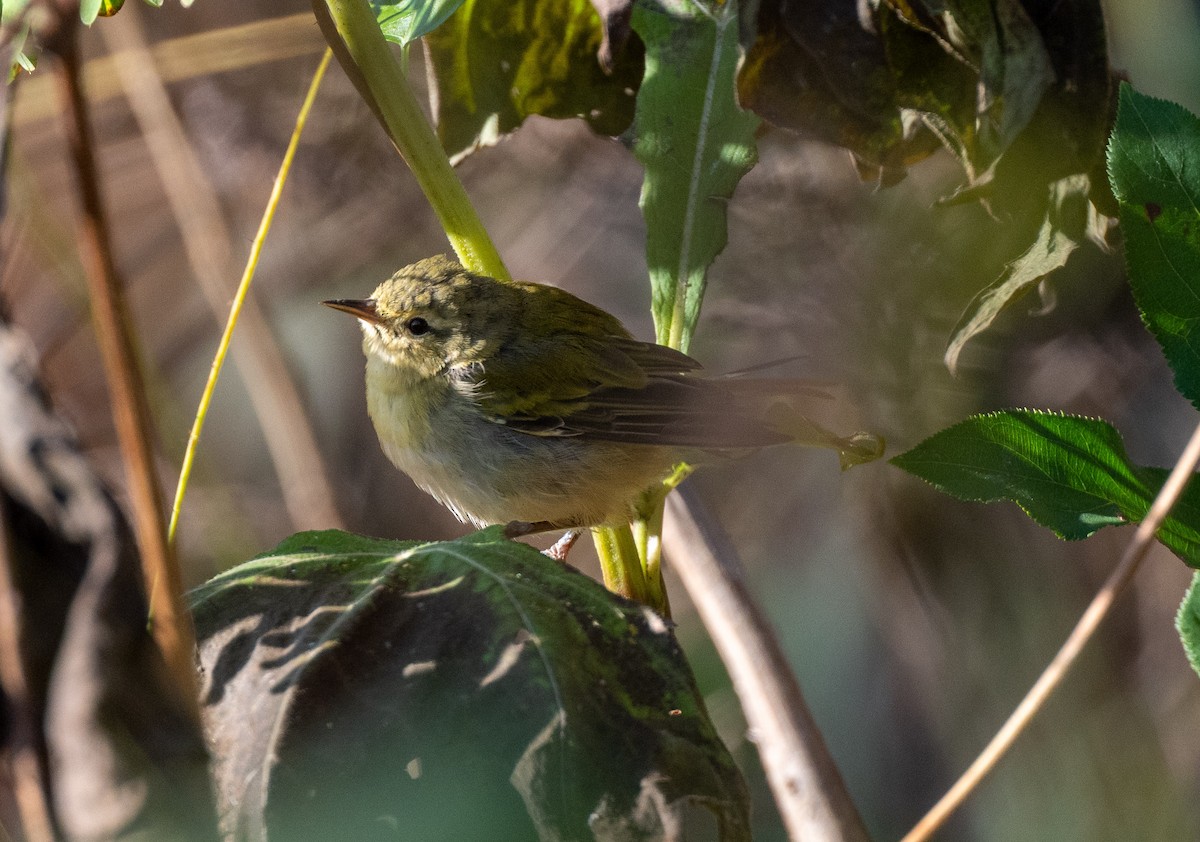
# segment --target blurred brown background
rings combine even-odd
[[[1087,246],[1054,279],[1055,305],[1042,315],[1032,297],[966,350],[957,379],[940,361],[949,332],[974,292],[994,279],[1019,245],[978,207],[933,208],[959,181],[948,155],[922,163],[899,186],[879,192],[859,182],[845,154],[768,129],[760,138],[761,162],[740,185],[730,208],[730,245],[715,265],[693,353],[716,371],[799,355],[783,372],[837,382],[843,426],[858,424],[887,436],[892,455],[972,412],[1012,405],[1101,415],[1119,426],[1135,462],[1170,466],[1195,422],[1195,411],[1175,393],[1157,347],[1139,323],[1125,285],[1121,257]],[[899,836],[971,760],[1053,653],[1129,538],[1127,530],[1106,530],[1085,543],[1063,544],[1009,507],[957,504],[882,462],[841,474],[830,453],[778,449],[708,469],[692,479],[736,541],[858,803],[877,839]],[[263,256],[254,292],[279,338],[309,414],[341,519],[351,530],[386,537],[434,539],[466,531],[385,461],[366,417],[358,330],[350,320],[317,305],[323,298],[364,295],[398,266],[449,248],[410,174],[335,63],[321,91]],[[1172,623],[1190,571],[1158,548],[1063,690],[941,838],[981,840],[1200,839],[1200,681],[1187,664]],[[170,50],[169,94],[232,236],[222,274],[235,284],[323,42],[304,2],[203,2],[188,10],[127,5],[151,42]],[[514,276],[558,284],[618,314],[638,336],[651,337],[637,162],[622,146],[575,123],[534,120],[501,146],[476,153],[459,167],[468,190]],[[65,160],[56,93],[45,67],[19,87],[1,293],[16,322],[32,335],[52,394],[116,489],[121,472],[73,241],[76,196]],[[153,394],[163,487],[172,494],[187,433],[220,330],[194,279],[179,229],[138,123],[112,75],[89,76],[108,204]],[[230,365],[219,386],[182,519],[180,552],[191,584],[268,548],[293,531],[331,526],[318,520],[293,522],[238,370]],[[1200,5],[1177,0],[1129,3],[1108,2],[1112,61],[1143,91],[1200,109]],[[736,701],[710,643],[677,584],[671,590],[680,634],[722,734],[745,768],[754,792],[758,840],[783,839]],[[180,38],[273,19],[236,48],[221,34],[215,50]],[[103,20],[83,36],[89,58],[107,54]],[[423,87],[420,51],[413,51],[412,78]],[[596,572],[583,545],[573,563]]]

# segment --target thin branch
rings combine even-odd
[[[868,834],[810,712],[772,628],[747,589],[734,550],[718,526],[705,516],[693,491],[685,485],[668,499],[664,535],[668,561],[681,578],[722,658],[740,701],[778,808],[791,840],[819,840],[823,842],[867,842]]]
[[[963,774],[947,792],[904,838],[902,842],[920,842],[929,838],[970,795],[1014,743],[1062,682],[1120,594],[1125,590],[1151,546],[1157,531],[1192,477],[1200,460],[1200,426],[1196,427],[1189,442],[1116,566],[1085,611],[1060,649],[1000,729]]]
[[[222,215],[217,194],[202,168],[168,96],[133,7],[98,26],[112,52],[132,110],[140,126],[182,236],[188,261],[215,319],[222,324],[228,316],[229,302],[237,290],[229,274],[232,237]],[[246,295],[241,310],[239,334],[243,343],[233,357],[246,386],[278,478],[287,511],[296,528],[344,528],[308,414],[268,320],[253,297]]]
[[[78,235],[97,340],[109,390],[119,446],[125,466],[134,527],[153,623],[153,633],[182,696],[198,718],[194,664],[195,639],[190,617],[183,605],[181,571],[166,539],[166,524],[161,493],[154,471],[150,419],[142,376],[138,367],[130,316],[113,258],[110,230],[104,207],[85,97],[82,91],[76,22],[59,41],[61,94],[67,106],[65,110],[66,133],[83,205]]]

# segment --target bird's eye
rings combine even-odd
[[[426,319],[418,316],[411,318],[404,323],[405,328],[412,336],[420,336],[429,333],[431,329]]]

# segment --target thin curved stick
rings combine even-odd
[[[211,401],[212,395],[231,342],[233,331],[249,290],[267,232],[272,221],[298,145],[300,136],[332,55],[327,48],[314,75],[304,102],[297,117],[295,128],[282,162],[248,258],[245,270],[230,309],[228,321],[218,346],[187,445],[175,498],[168,535],[173,540],[178,523],[181,506],[194,461],[196,450]]]
[[[285,506],[295,528],[344,528],[308,414],[270,324],[247,289],[295,151],[299,133],[326,65],[322,64],[306,100],[249,257],[241,285],[235,292],[227,271],[233,240],[220,210],[219,201],[194,152],[171,103],[132,7],[99,27],[113,56],[132,111],[140,126],[182,236],[189,265],[218,324],[227,318],[231,296],[240,315],[241,346],[233,358],[246,385],[278,479]],[[178,491],[169,534],[174,539],[181,495]],[[223,357],[228,345],[226,340],[218,353]]]
[[[1115,600],[1126,588],[1152,544],[1155,534],[1180,496],[1200,461],[1200,427],[1198,425],[1185,449],[1116,566],[1090,604],[1058,652],[990,742],[949,790],[901,841],[920,842],[929,838],[968,797],[1009,749],[1061,683],[1083,649],[1107,614]]]
[[[155,470],[150,431],[152,427],[143,379],[138,365],[130,314],[112,252],[111,231],[103,200],[86,99],[82,85],[76,28],[63,37],[60,48],[61,72],[57,74],[67,106],[65,112],[68,145],[78,180],[83,209],[78,235],[95,331],[110,395],[118,442],[124,465],[132,511],[132,519],[149,603],[154,611],[153,636],[163,654],[183,701],[193,718],[199,719],[194,664],[195,641],[191,618],[183,604],[181,571],[166,535],[162,496]]]

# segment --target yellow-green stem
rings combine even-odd
[[[471,270],[502,279],[510,277],[406,79],[399,61],[387,43],[367,0],[314,0],[314,12],[331,46],[349,76],[373,110],[425,193],[461,263]]]
[[[657,607],[652,601],[643,568],[640,562],[633,535],[628,524],[617,527],[604,527],[593,530],[593,538],[600,561],[605,584],[609,590],[631,599]]]
[[[331,51],[327,49],[312,79],[305,99],[298,115],[293,133],[277,175],[230,310],[229,316],[212,363],[208,380],[202,394],[184,456],[167,534],[168,543],[173,543],[177,529],[183,500],[193,467],[197,447],[220,373],[227,355],[233,334],[257,267],[262,248],[269,230],[293,161],[300,137],[324,75],[332,56]]]

